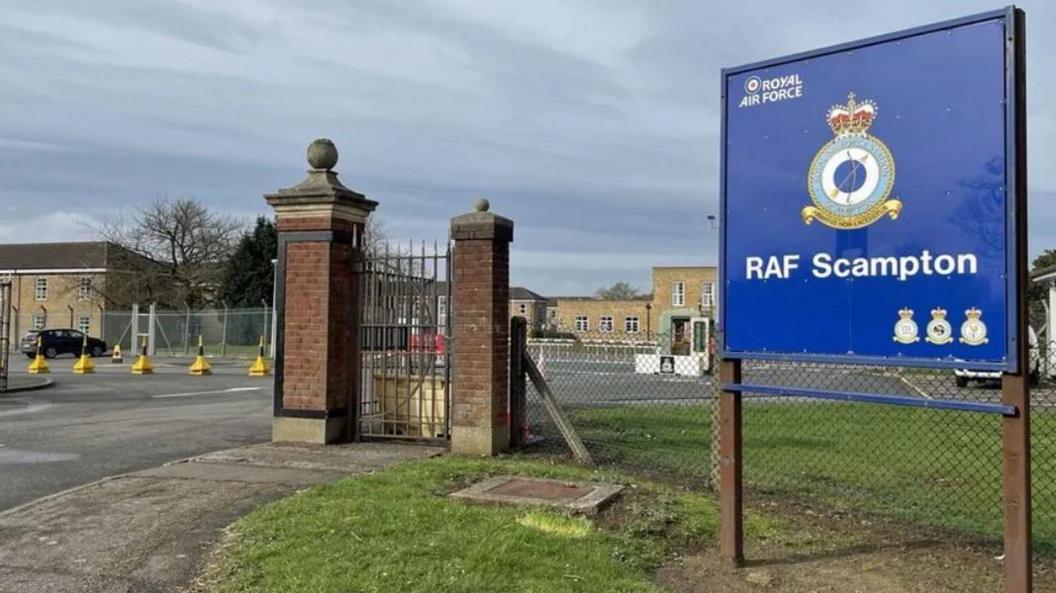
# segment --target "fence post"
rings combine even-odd
[[[138,303],[133,303],[131,310],[131,320],[130,325],[131,331],[129,352],[135,353],[139,347],[140,337],[139,327],[140,325],[140,315]]]
[[[189,338],[190,332],[191,310],[189,303],[186,303],[186,312],[184,332],[183,341],[183,354],[188,356],[189,352]]]
[[[510,399],[509,407],[511,420],[510,433],[510,444],[512,448],[524,446],[525,428],[527,424],[526,411],[527,384],[526,373],[523,362],[527,349],[527,323],[524,317],[517,316],[510,319],[510,385],[509,389]]]
[[[742,395],[739,391],[726,391],[723,386],[741,383],[741,360],[723,360],[720,364],[720,382],[722,386],[719,397],[719,469],[720,537],[720,557],[736,566],[741,566],[744,560],[743,549],[742,430],[742,415],[741,411]]]
[[[156,356],[156,327],[157,322],[156,313],[156,303],[152,302],[149,306],[148,327],[147,335],[148,341],[148,353],[151,357]]]
[[[513,221],[490,213],[488,200],[479,199],[473,212],[451,219],[451,236],[454,241],[452,260],[453,280],[453,323],[451,451],[458,454],[491,456],[509,449],[510,425],[509,406],[509,246],[513,239]]]
[[[266,341],[270,338],[270,333],[268,330],[269,307],[267,302],[265,299],[261,299],[261,303],[263,307],[263,318],[262,329],[260,334],[262,338]]]
[[[229,317],[228,312],[228,306],[226,301],[222,301],[223,307],[223,319],[221,333],[221,358],[225,358],[227,350],[227,343],[228,321]]]
[[[358,265],[366,221],[378,203],[342,185],[333,169],[338,159],[337,149],[330,140],[320,139],[310,143],[307,154],[310,169],[307,178],[299,184],[264,196],[275,210],[278,235],[277,299],[274,305],[278,323],[275,371],[273,441],[322,444],[354,438],[358,420],[355,416],[362,387],[361,374],[356,372],[360,350],[360,290],[361,269]]]

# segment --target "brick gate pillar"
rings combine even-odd
[[[509,245],[513,238],[513,221],[490,213],[487,199],[476,202],[476,211],[453,218],[451,222],[451,236],[454,241],[453,256],[453,293],[452,408],[451,449],[455,454],[478,455],[493,455],[509,449],[508,379],[509,369]]]
[[[310,144],[307,155],[310,168],[307,178],[297,185],[264,196],[275,211],[278,237],[277,301],[275,305],[278,327],[276,348],[273,441],[323,444],[352,438],[353,417],[361,387],[359,375],[359,261],[363,233],[367,218],[378,204],[342,185],[334,170],[339,155],[331,140],[319,139]]]

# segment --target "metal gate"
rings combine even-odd
[[[362,311],[361,364],[363,381],[358,419],[360,436],[370,438],[447,439],[449,434],[450,402],[449,310],[450,296],[450,246],[433,244],[432,249],[411,243],[405,246],[386,245],[369,249],[364,261],[361,289],[363,307]]]
[[[0,278],[0,393],[7,391],[11,343],[11,311],[12,307],[11,294],[11,282]]]

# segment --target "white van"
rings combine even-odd
[[[1000,381],[1002,373],[999,371],[982,371],[963,369],[958,369],[954,370],[955,378],[956,387],[967,387],[970,381],[985,382]],[[1037,336],[1033,328],[1028,326],[1028,335],[1030,348],[1029,353],[1029,365],[1030,381],[1031,385],[1037,385],[1040,379],[1040,360]]]

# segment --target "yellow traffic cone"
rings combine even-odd
[[[153,374],[153,368],[149,357],[147,353],[147,340],[144,338],[142,342],[142,346],[141,353],[131,368],[131,373],[139,375],[148,374]]]
[[[249,370],[249,376],[254,377],[261,377],[269,375],[269,369],[264,354],[264,338],[261,337],[259,345],[258,355],[252,364]]]
[[[120,344],[115,344],[114,348],[112,353],[111,362],[115,364],[119,364],[123,363],[123,358],[121,350]]]
[[[205,358],[202,336],[199,334],[198,347],[198,354],[189,369],[189,374],[197,376],[210,375],[212,374],[211,367]]]
[[[94,365],[88,352],[87,341],[87,336],[85,335],[82,344],[82,353],[79,360],[73,365],[73,374],[90,374],[95,372]]]
[[[50,372],[50,369],[42,353],[42,338],[38,336],[37,341],[36,355],[34,359],[27,368],[28,373],[33,374],[45,374]]]

